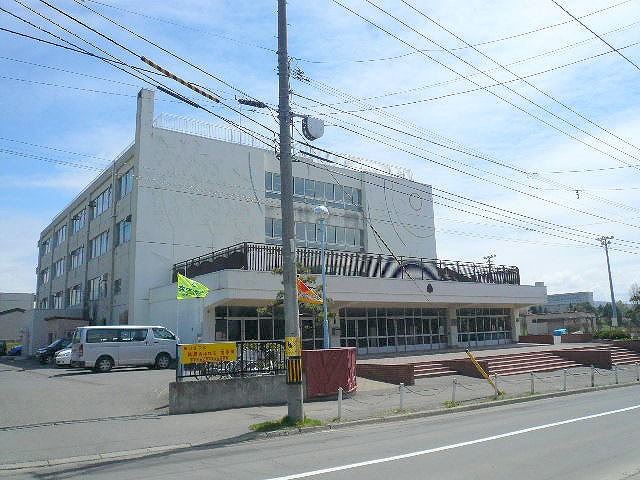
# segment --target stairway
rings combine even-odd
[[[619,347],[612,346],[608,348],[610,348],[611,354],[612,364],[619,365],[631,364],[640,363],[640,355],[634,351]]]
[[[564,359],[547,351],[539,352],[524,352],[497,356],[477,357],[477,359],[488,363],[488,373],[491,375],[498,375],[503,376],[534,372],[550,371],[583,366],[576,362]]]
[[[458,373],[456,371],[451,369],[445,365],[436,361],[429,361],[425,362],[413,363],[414,371],[414,378],[428,378],[440,376],[453,375]]]

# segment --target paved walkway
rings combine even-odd
[[[357,363],[384,363],[388,364],[393,363],[411,363],[468,358],[464,348],[456,349],[436,349],[425,352],[409,352],[402,354],[395,353],[391,354],[374,354],[363,356],[359,354]],[[589,343],[569,343],[553,345],[533,344],[520,343],[522,344],[508,344],[497,346],[490,346],[469,348],[476,357],[480,357],[498,355],[507,355],[515,353],[545,351],[549,351],[582,347],[593,347],[599,344]]]
[[[6,427],[0,426],[0,477],[11,478],[9,467],[34,461],[33,467],[58,463],[67,463],[74,459],[97,460],[108,458],[122,458],[205,444],[221,444],[246,440],[257,437],[248,427],[252,424],[278,419],[288,414],[286,405],[238,409],[186,415],[153,414],[99,418],[80,418],[73,420]],[[402,411],[446,410],[444,403],[454,401],[466,405],[482,402],[491,402],[495,392],[485,380],[455,375],[417,380],[416,385],[405,388],[401,394],[399,386],[358,378],[358,391],[341,403],[341,422],[360,419],[385,418]],[[498,379],[499,388],[505,391],[505,398],[530,397],[533,379],[534,394],[563,391],[565,383],[565,372],[559,371],[527,375],[508,376]],[[590,388],[592,375],[597,386],[613,386],[616,382],[615,372],[581,367],[566,371],[566,389],[571,390]],[[336,423],[340,406],[336,398],[305,403],[305,412],[308,417]],[[640,392],[635,366],[619,369],[617,382],[630,384]],[[518,346],[518,351],[554,348],[559,346]],[[481,356],[513,350],[509,348],[485,350],[477,353]],[[437,358],[457,358],[465,352],[437,353]],[[414,358],[435,357],[429,354],[402,358]]]

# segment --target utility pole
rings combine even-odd
[[[603,236],[595,239],[604,247],[606,257],[610,289],[612,309],[612,327],[618,327],[617,316],[617,312],[612,281],[611,271],[608,250],[609,245],[614,237],[612,236]]]
[[[278,114],[280,130],[279,143],[281,186],[282,249],[284,297],[285,331],[285,336],[300,339],[300,333],[296,278],[293,195],[293,186],[290,127],[292,118],[289,101],[289,63],[287,47],[287,31],[286,0],[278,0],[278,65],[279,87],[279,103]],[[287,392],[288,415],[291,420],[298,421],[304,419],[302,383],[287,383]]]

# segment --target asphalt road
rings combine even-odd
[[[137,459],[119,460],[109,463],[68,466],[31,473],[12,474],[11,478],[49,480],[67,478],[116,479],[283,479],[313,478],[330,479],[495,479],[633,479],[640,478],[640,456],[637,451],[640,440],[640,389],[635,386],[536,401],[470,412],[463,412],[442,416],[256,440],[229,446],[193,449]]]

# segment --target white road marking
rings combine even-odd
[[[500,434],[463,442],[393,456],[327,468],[311,471],[298,473],[285,476],[269,478],[265,480],[292,480],[311,477],[329,473],[353,469],[377,464],[384,463],[430,454],[453,449],[487,442],[560,426],[583,421],[640,409],[640,404],[628,407],[589,415],[541,425],[535,426]]]

